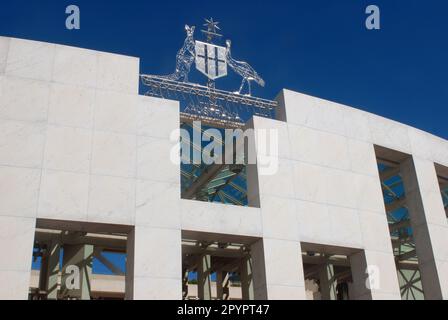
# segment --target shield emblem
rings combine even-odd
[[[214,80],[227,75],[226,48],[224,47],[218,46],[211,44],[198,41],[195,41],[195,50],[196,54],[195,59],[196,69],[202,73],[210,79]]]

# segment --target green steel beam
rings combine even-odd
[[[220,191],[217,193],[222,194],[223,197],[226,198],[233,203],[241,206],[244,206],[244,204],[240,201],[229,195],[228,194],[223,192],[224,191]]]
[[[247,190],[244,189],[240,186],[239,186],[233,182],[231,182],[228,184],[237,190],[244,195],[248,194],[247,193]]]

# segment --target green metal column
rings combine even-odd
[[[410,224],[415,245],[415,253],[418,258],[421,282],[425,300],[439,300],[448,299],[448,290],[441,284],[446,283],[446,265],[445,258],[442,253],[437,249],[446,247],[446,235],[441,236],[438,230],[438,223],[442,221],[445,222],[445,212],[443,206],[443,202],[440,196],[440,190],[433,162],[424,161],[414,157],[410,157],[400,164],[400,173],[402,178],[406,196],[406,206],[408,210],[410,219]]]
[[[322,300],[337,300],[337,293],[336,288],[337,284],[337,280],[335,277],[333,264],[327,263],[323,265],[319,271],[319,278],[320,284],[319,286]]]
[[[92,264],[94,249],[94,245],[64,245],[63,268],[62,272],[61,289],[64,298],[72,299],[90,300],[90,282],[92,271]]]
[[[221,270],[217,270],[216,273],[217,299],[220,300],[228,300],[229,296],[229,276],[228,272]]]
[[[182,298],[185,299],[188,297],[188,279],[189,273],[188,269],[184,268],[182,272]]]
[[[240,269],[240,274],[242,294],[242,299],[245,300],[254,300],[254,290],[252,266],[252,258],[248,255],[244,257],[243,257],[241,262]]]
[[[42,256],[42,260],[39,278],[39,289],[45,291],[47,294],[47,299],[56,300],[58,291],[58,280],[60,268],[59,260],[60,258],[60,245],[58,241],[54,240],[48,244],[46,253]]]

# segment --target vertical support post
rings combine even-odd
[[[339,283],[337,287],[338,288],[337,290],[339,294],[339,298],[342,300],[349,300],[349,290],[347,282],[341,282],[343,283]]]
[[[252,269],[252,274],[255,300],[302,300],[306,299],[305,284],[300,242],[296,241],[283,240],[263,238],[251,245]],[[283,272],[279,272],[278,267],[281,266]]]
[[[39,289],[47,292],[47,299],[52,300],[56,300],[58,291],[58,280],[60,268],[59,260],[60,258],[60,243],[56,240],[52,240],[48,245],[46,254],[42,258],[39,280]]]
[[[50,254],[48,264],[48,268],[47,293],[48,291],[47,299],[57,299],[58,287],[58,281],[60,269],[60,242],[55,241],[50,244],[49,251]]]
[[[188,280],[189,272],[187,268],[184,268],[182,272],[182,298],[185,299],[188,297]]]
[[[26,218],[2,216],[0,212],[0,240],[2,244],[2,258],[0,258],[0,300],[25,300],[29,298],[29,292],[33,250],[35,234],[36,218]],[[4,200],[5,193],[0,192],[0,202]],[[6,195],[10,194],[7,191]]]
[[[204,254],[199,257],[198,266],[198,298],[201,300],[211,300],[211,256],[208,254]]]
[[[395,264],[393,259],[389,253],[381,252],[370,250],[364,250],[356,253],[349,256],[352,276],[353,284],[349,286],[349,292],[350,300],[400,300],[400,293],[396,272]]]
[[[223,290],[223,284],[225,276],[225,274],[221,269],[217,269],[219,270],[216,270],[216,280],[217,296],[217,300],[223,300],[224,293]]]
[[[219,270],[215,272],[217,276],[216,278],[217,292],[217,299],[220,300],[228,300],[229,298],[229,274],[227,271]]]
[[[157,228],[142,226],[135,226],[133,230],[128,234],[127,245],[126,293],[125,298],[129,300],[182,300],[182,262],[181,239],[181,233],[180,229]]]
[[[92,271],[92,262],[94,247],[93,245],[64,245],[63,272],[62,277],[61,290],[64,296],[64,297],[85,300],[90,300],[90,282]]]
[[[264,253],[263,240],[261,239],[251,245],[252,269],[252,276],[254,283],[254,300],[268,300],[267,290],[266,277],[265,262]]]
[[[448,299],[448,289],[446,289],[447,278],[443,276],[448,270],[443,251],[439,249],[446,246],[446,233],[448,230],[447,222],[440,193],[440,189],[434,164],[432,162],[414,157],[410,157],[400,164],[400,171],[404,186],[407,206],[414,238],[425,299]]]
[[[245,300],[254,300],[254,288],[252,266],[252,260],[249,254],[248,256],[243,257],[241,262],[240,269],[240,273],[242,293],[242,299]]]
[[[127,256],[126,261],[126,265],[125,286],[125,300],[132,300],[134,297],[134,267],[135,245],[135,229],[133,229],[127,234],[126,251]]]
[[[222,300],[229,300],[230,296],[230,287],[229,289],[230,281],[230,275],[228,272],[224,272],[223,283],[223,295]]]
[[[319,271],[319,278],[320,284],[319,286],[322,300],[336,300],[337,296],[336,288],[337,284],[337,281],[335,277],[333,264],[328,263],[324,263],[326,264],[322,265]]]
[[[48,265],[49,255],[48,251],[41,256],[41,264],[39,274],[39,284],[38,286],[39,290],[39,294],[41,294],[41,291],[47,292],[48,269]]]
[[[365,251],[362,251],[349,256],[353,285],[351,286],[352,292],[350,292],[350,298],[353,300],[372,300],[372,293],[370,289],[367,284],[369,280],[368,273],[366,272],[367,268],[367,261]]]

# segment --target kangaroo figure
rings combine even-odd
[[[167,79],[172,80],[178,81],[182,79],[183,82],[188,82],[188,76],[191,66],[195,59],[195,42],[193,38],[194,31],[196,26],[189,27],[188,25],[185,25],[185,29],[187,34],[183,47],[179,50],[176,56],[176,67],[175,72],[169,75],[163,77]]]

